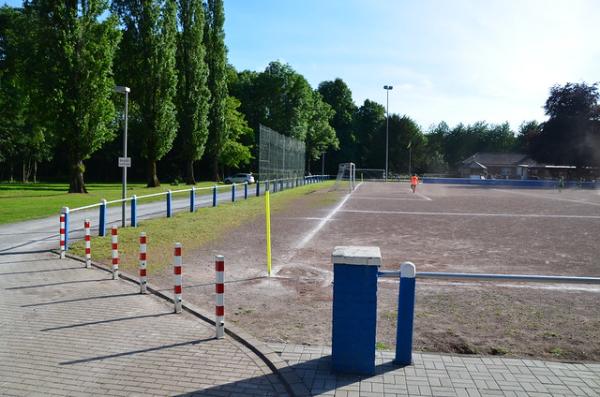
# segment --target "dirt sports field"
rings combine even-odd
[[[217,253],[226,255],[226,321],[236,323],[263,340],[310,344],[331,344],[332,267],[330,256],[335,245],[380,246],[383,257],[383,269],[398,269],[399,262],[411,260],[419,271],[478,272],[559,275],[600,276],[600,192],[576,190],[487,189],[445,185],[420,185],[414,195],[406,183],[361,183],[354,192],[323,190],[304,195],[289,212],[275,214],[272,220],[274,277],[266,279],[264,225],[263,219],[237,229],[222,240],[188,255],[184,285],[184,297],[207,308],[213,306],[214,272],[211,257]],[[600,361],[600,286],[455,282],[418,280],[415,349],[422,351],[451,352],[573,360]],[[378,349],[394,348],[398,283],[390,278],[379,282]],[[168,288],[171,279],[165,274],[160,283]]]

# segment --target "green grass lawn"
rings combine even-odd
[[[221,237],[243,224],[265,216],[264,198],[251,197],[247,200],[240,200],[235,203],[225,202],[214,208],[210,207],[199,208],[195,213],[185,212],[179,212],[171,218],[160,218],[141,221],[137,228],[126,227],[119,230],[119,250],[121,262],[120,268],[134,275],[138,265],[139,237],[140,232],[146,232],[148,236],[148,256],[153,259],[147,263],[149,272],[158,272],[171,265],[174,242],[182,243],[184,252],[189,252]],[[344,192],[329,190],[336,181],[329,181],[321,183],[308,185],[271,194],[271,212],[276,213],[284,211],[294,205],[297,200],[306,195],[321,192],[315,200],[325,206],[335,203]],[[111,256],[110,235],[103,237],[92,237],[93,260],[109,264]],[[83,241],[72,243],[69,252],[81,256],[85,255]]]
[[[75,208],[100,202],[102,199],[113,200],[121,198],[121,183],[92,183],[86,184],[89,194],[67,194],[68,184],[64,183],[38,183],[34,184],[12,183],[0,183],[0,224],[9,223],[45,217],[58,214],[62,207]],[[128,183],[127,197],[135,194],[139,196],[171,190],[186,189],[190,187],[186,185],[173,186],[166,184],[156,188],[146,188],[144,183]],[[202,187],[213,186],[215,182],[200,182],[195,187]],[[160,196],[143,200],[160,200],[165,198]]]

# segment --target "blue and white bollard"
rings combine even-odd
[[[101,204],[99,208],[99,227],[98,234],[101,238],[102,237],[106,236],[107,216],[107,202],[105,199],[101,199]]]
[[[244,199],[247,200],[248,198],[248,182],[245,182],[244,185]]]
[[[172,216],[172,194],[171,190],[168,190],[166,196],[166,217],[169,218]]]
[[[409,262],[405,262],[401,264],[400,287],[399,287],[398,310],[396,348],[395,364],[406,366],[412,364],[413,329],[415,302],[416,272],[414,263]]]
[[[235,183],[232,183],[231,194],[231,201],[234,202],[235,202],[236,196],[236,187]]]
[[[217,186],[215,185],[212,190],[212,206],[215,207],[217,206]]]
[[[381,253],[378,247],[336,246],[332,255],[334,271],[332,330],[332,369],[337,372],[370,375],[374,374],[375,368],[376,325],[377,313],[377,290],[378,270],[381,263]]]
[[[131,222],[130,220],[131,227],[137,227],[137,197],[138,196],[134,195],[131,198],[130,210],[131,212]]]
[[[69,207],[63,207],[61,212],[64,214],[64,224],[65,222],[64,229],[64,243],[65,251],[68,251],[69,247],[69,228],[70,230],[69,224],[70,226],[69,217]]]
[[[190,212],[194,212],[195,210],[195,188],[193,185],[190,191]]]

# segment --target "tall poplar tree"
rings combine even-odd
[[[208,81],[208,85],[211,95],[209,111],[209,147],[213,176],[216,180],[220,180],[219,169],[219,159],[225,143],[228,137],[227,134],[226,117],[228,92],[227,85],[227,50],[224,41],[224,19],[225,21],[223,2],[222,0],[208,0],[206,39],[207,55],[206,59],[209,71]]]
[[[37,65],[34,69],[34,76],[38,89],[38,95],[34,99],[37,103],[37,110],[42,114],[48,124],[55,132],[58,142],[65,150],[70,171],[69,193],[85,193],[84,174],[84,161],[106,142],[115,136],[111,125],[114,121],[115,111],[111,97],[114,87],[112,71],[113,58],[119,41],[116,18],[102,15],[108,10],[108,2],[104,0],[56,1],[45,0],[35,0],[28,3],[37,15],[37,38],[39,51],[36,55]]]
[[[117,66],[120,79],[119,84],[129,86],[134,110],[130,124],[132,133],[136,134],[141,146],[141,157],[147,161],[147,187],[160,186],[156,168],[157,163],[172,147],[177,129],[177,115],[174,101],[177,87],[176,63],[177,9],[175,0],[113,0],[113,8],[119,15],[124,26],[123,42],[120,48]]]
[[[179,0],[179,25],[181,30],[178,36],[177,55],[178,82],[177,101],[179,128],[176,145],[181,152],[180,157],[185,163],[185,178],[187,184],[195,184],[194,169],[194,162],[202,157],[208,137],[208,113],[210,94],[207,84],[208,70],[205,59],[206,52],[203,41],[205,20],[204,8],[201,0]]]

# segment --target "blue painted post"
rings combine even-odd
[[[236,187],[235,183],[232,183],[231,194],[231,201],[234,202],[235,202],[236,191]]]
[[[415,293],[416,281],[415,276],[416,272],[414,263],[406,262],[401,264],[400,285],[398,303],[397,336],[396,343],[396,354],[394,363],[400,365],[410,365],[412,361],[413,329],[415,301]]]
[[[172,215],[172,193],[169,189],[166,195],[166,214],[167,218],[170,218]]]
[[[259,197],[260,195],[260,181],[257,181],[256,186],[256,197]]]
[[[195,187],[192,186],[191,190],[190,191],[190,212],[194,212],[195,210]]]
[[[137,196],[133,195],[131,198],[130,210],[131,212],[131,227],[137,227]]]
[[[332,256],[334,270],[332,330],[332,368],[336,372],[370,375],[374,374],[375,368],[376,325],[377,313],[377,287],[378,269],[381,263],[380,249],[376,247],[341,246],[334,249]]]
[[[102,199],[101,204],[99,208],[99,229],[98,234],[100,237],[104,237],[106,235],[107,215],[107,201],[104,199]]]
[[[212,206],[215,207],[217,206],[217,185],[213,186],[212,196]]]
[[[284,181],[282,180],[280,180],[280,190],[283,191],[284,189]]]
[[[65,251],[68,251],[69,247],[69,228],[70,230],[69,223],[69,207],[63,207],[62,212],[64,214],[65,220]]]
[[[247,200],[248,198],[248,182],[245,182],[244,187],[244,199]]]
[[[273,188],[272,192],[274,193],[277,192],[278,183],[277,180],[273,180],[272,185],[272,190]]]

